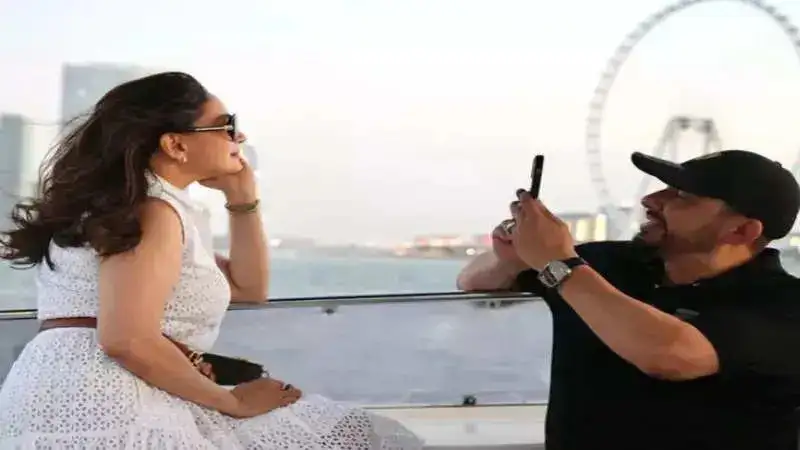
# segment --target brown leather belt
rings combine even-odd
[[[71,317],[67,318],[52,318],[41,321],[39,331],[40,332],[51,329],[60,328],[97,328],[97,319],[93,317]],[[185,345],[166,336],[165,337],[171,342],[184,354],[195,367],[206,375],[211,377],[210,373],[210,366],[203,362],[203,354],[190,349]]]

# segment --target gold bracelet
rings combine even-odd
[[[257,212],[260,202],[259,198],[252,202],[248,203],[234,204],[226,203],[225,207],[230,213],[235,214],[247,214]]]

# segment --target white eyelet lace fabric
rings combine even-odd
[[[250,419],[236,419],[180,399],[149,385],[107,357],[99,348],[94,329],[62,328],[39,333],[21,352],[0,390],[0,449],[41,450],[94,449],[113,450],[203,449],[390,450],[421,449],[423,444],[419,438],[395,421],[315,395],[306,395],[295,404]],[[212,253],[203,245],[195,208],[184,192],[160,181],[151,192],[171,204],[181,216],[185,232],[182,274],[166,307],[162,327],[165,333],[197,350],[206,351],[213,345],[228,305],[230,290],[224,276],[216,267]],[[37,279],[39,318],[95,316],[97,311],[98,256],[90,249],[52,247],[50,252],[57,269],[40,268]]]

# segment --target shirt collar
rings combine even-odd
[[[779,250],[772,248],[766,248],[750,260],[743,264],[710,278],[698,280],[697,285],[730,285],[745,281],[752,281],[754,277],[761,277],[776,274],[785,274],[786,272],[780,259],[780,254]]]
[[[711,277],[701,279],[694,282],[692,286],[730,285],[745,281],[750,281],[755,277],[787,273],[781,262],[779,250],[772,248],[766,248],[757,255],[743,264]],[[636,246],[635,257],[639,263],[643,263],[648,275],[653,277],[654,283],[659,284],[664,281],[665,273],[663,260],[658,255],[655,249]]]

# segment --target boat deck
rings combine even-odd
[[[398,420],[426,440],[426,449],[437,450],[521,450],[544,449],[544,424],[546,405],[447,407],[409,407],[369,408],[372,412]]]

